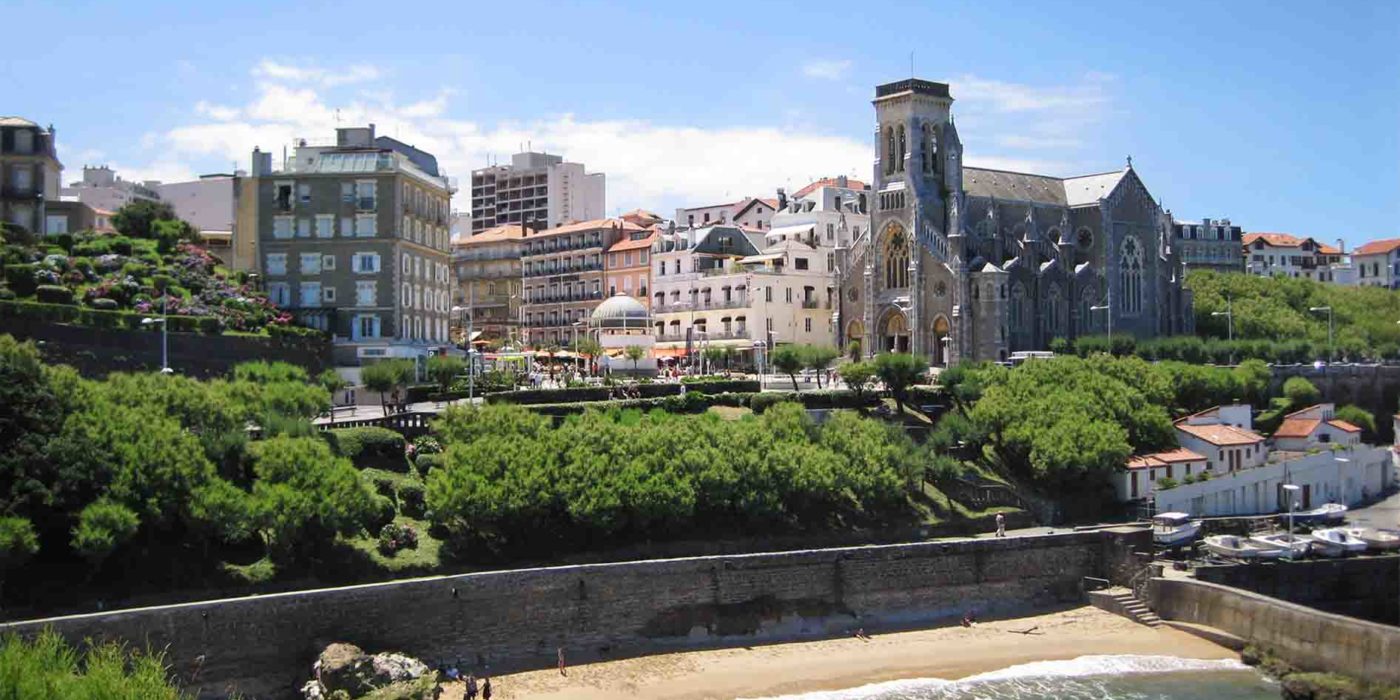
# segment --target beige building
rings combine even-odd
[[[149,181],[137,182],[123,179],[108,166],[85,166],[82,170],[82,179],[62,188],[62,196],[73,198],[95,209],[115,211],[128,204],[138,201],[160,201],[159,181]]]
[[[658,235],[654,229],[644,231],[632,231],[608,248],[605,261],[605,279],[608,298],[620,294],[633,297],[645,308],[649,305],[650,269],[650,250]]]
[[[620,239],[647,230],[622,219],[599,219],[531,233],[527,236],[522,261],[522,283],[525,302],[523,311],[527,343],[537,347],[553,344],[567,347],[584,331],[590,314],[606,298],[604,264],[605,251]]]
[[[46,222],[46,201],[58,199],[62,166],[56,156],[55,132],[51,126],[47,131],[31,121],[17,117],[0,117],[0,221],[22,227],[31,233],[44,234]]]
[[[299,145],[281,170],[272,170],[271,154],[254,149],[251,175],[240,189],[235,236],[254,236],[253,263],[272,301],[294,313],[298,323],[333,334],[337,363],[352,364],[368,359],[417,356],[447,343],[452,290],[448,222],[452,183],[438,171],[435,157],[388,137],[376,137],[372,126],[338,129],[334,145]],[[234,241],[235,252],[245,249],[242,241]]]
[[[485,230],[475,235],[456,241],[452,245],[452,261],[456,283],[453,294],[453,305],[466,310],[472,321],[472,330],[477,340],[515,344],[520,340],[521,278],[522,268],[521,259],[527,229],[518,225],[508,225]],[[452,318],[457,330],[453,340],[460,340],[465,331],[464,318]]]

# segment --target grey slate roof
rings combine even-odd
[[[1125,169],[1111,172],[1068,178],[1063,181],[1066,198],[1068,206],[1073,207],[1082,206],[1096,203],[1101,198],[1107,197],[1123,178],[1126,173]]]
[[[999,200],[1026,201],[1057,206],[1079,207],[1096,204],[1099,199],[1108,195],[1127,173],[1123,170],[1062,179],[1056,177],[980,168],[963,167],[963,186],[968,196],[994,198]]]

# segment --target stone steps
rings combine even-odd
[[[1131,590],[1124,588],[1114,588],[1106,590],[1093,591],[1089,594],[1091,603],[1101,609],[1120,615],[1140,624],[1154,628],[1159,627],[1164,623],[1159,616],[1134,596]]]

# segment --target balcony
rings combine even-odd
[[[809,299],[801,301],[801,308],[806,309],[822,309],[829,308],[829,304],[826,303],[819,300]]]
[[[700,343],[708,340],[712,341],[721,340],[749,340],[748,328],[740,326],[731,330],[705,331],[697,327],[689,339],[696,343]],[[679,332],[668,332],[657,335],[657,340],[664,342],[675,342],[688,340],[685,330]]]

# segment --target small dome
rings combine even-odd
[[[618,294],[602,302],[591,315],[591,320],[595,323],[613,320],[646,320],[649,315],[645,307],[639,302],[633,298],[624,294]]]

